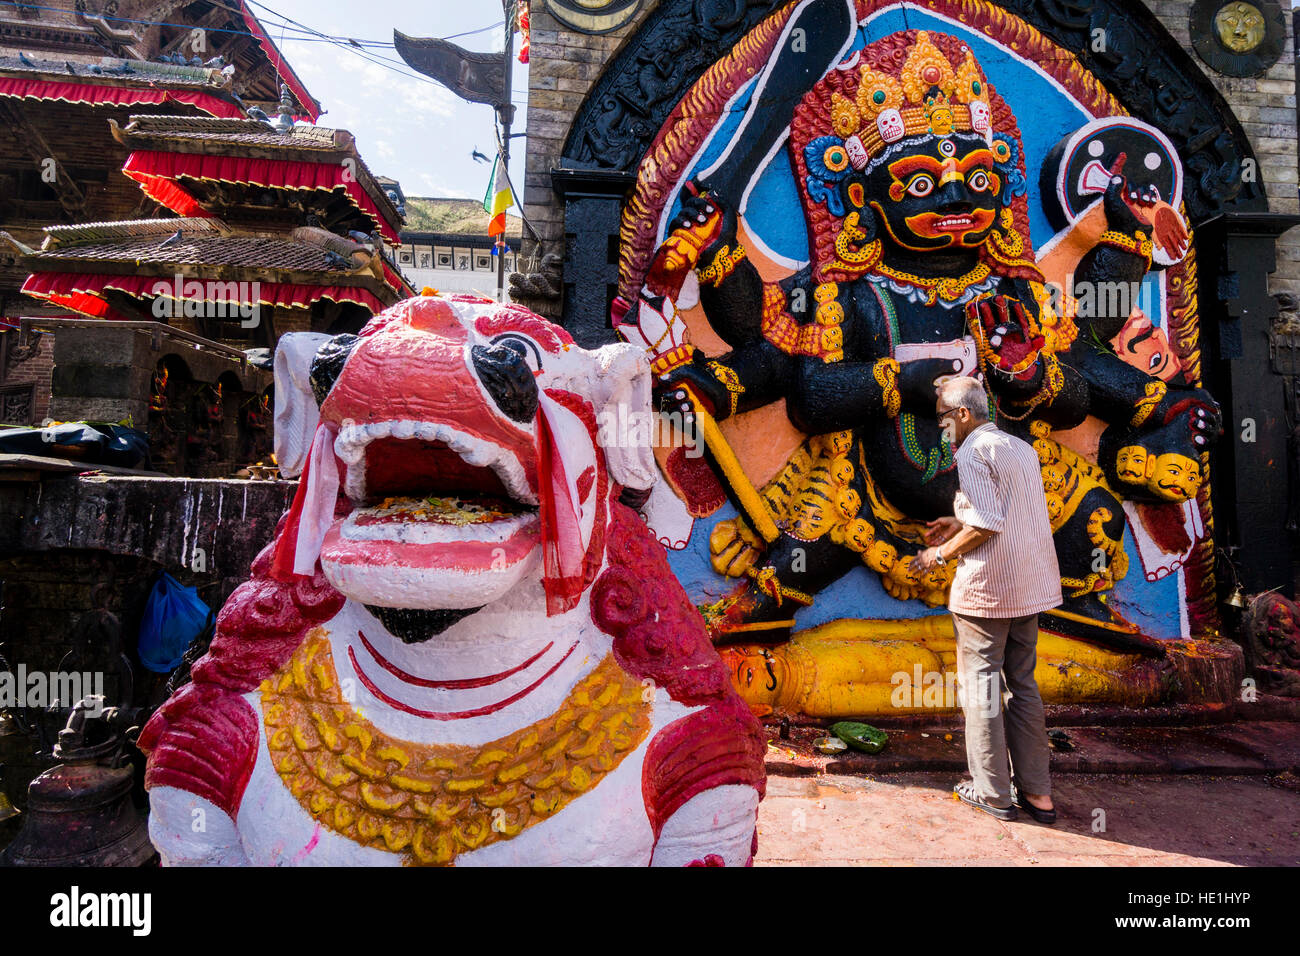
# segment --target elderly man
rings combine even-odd
[[[996,428],[989,420],[988,397],[982,384],[971,377],[949,379],[938,389],[937,418],[954,445],[960,489],[954,500],[954,515],[929,522],[928,547],[914,559],[921,570],[958,560],[949,599],[957,640],[957,667],[965,718],[968,765],[973,779],[954,788],[963,801],[1002,820],[1015,820],[1018,806],[1041,823],[1055,823],[1056,815],[1050,794],[1049,757],[1044,708],[1034,675],[1039,613],[1062,603],[1060,579],[1036,452],[1025,442]],[[1004,688],[1009,695],[1004,714],[1002,704]]]

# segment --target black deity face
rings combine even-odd
[[[995,157],[987,142],[976,133],[957,133],[947,136],[933,136],[907,149],[870,173],[865,184],[854,176],[845,187],[850,207],[870,206],[889,241],[909,251],[976,249],[983,244],[996,224],[999,199],[1004,184],[995,166]]]

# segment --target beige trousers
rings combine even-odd
[[[1046,732],[1044,707],[1034,675],[1038,629],[1038,614],[1015,618],[985,618],[952,613],[957,641],[957,667],[959,696],[965,717],[967,759],[977,795],[995,807],[1011,806],[1012,773],[1020,793],[1050,794],[1050,750]]]

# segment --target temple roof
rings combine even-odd
[[[214,116],[243,117],[244,109],[230,91],[228,79],[218,70],[102,57],[97,63],[26,56],[27,62],[16,56],[0,55],[0,97],[117,106],[160,104],[170,99],[187,102]]]
[[[210,218],[173,218],[49,227],[44,247],[28,261],[34,271],[117,271],[122,266],[152,274],[190,267],[203,267],[205,276],[217,277],[222,267],[300,273],[319,273],[315,278],[328,283],[374,280],[378,278],[371,264],[371,252],[364,246],[319,228],[304,227],[289,233],[260,233],[234,229],[221,220]]]
[[[299,123],[282,133],[261,121],[244,118],[227,118],[163,115],[132,115],[125,128],[112,124],[115,138],[129,148],[234,155],[264,155],[277,158],[298,158],[312,162],[331,162],[350,157],[357,160],[359,173],[378,185],[375,178],[358,154],[353,135],[347,131]]]
[[[288,85],[306,117],[314,121],[321,114],[321,106],[279,51],[265,27],[244,0],[114,0],[111,16],[86,11],[81,0],[44,0],[39,4],[4,4],[0,9],[0,51],[15,61],[17,50],[34,63],[51,62],[64,77],[94,75],[93,66],[105,68],[127,62],[143,77],[170,85],[175,82],[173,70],[192,70],[196,68],[157,62],[161,55],[199,56],[205,63],[219,56],[234,67],[233,88],[247,102],[265,106],[277,102],[281,83]],[[193,41],[196,31],[205,39],[205,49],[196,52]],[[71,70],[65,68],[64,57],[73,65]]]
[[[247,206],[267,190],[321,190],[346,198],[371,224],[362,233],[376,227],[391,241],[397,243],[403,217],[358,152],[353,135],[349,131],[299,124],[281,132],[258,120],[184,116],[134,115],[123,128],[112,122],[113,137],[132,151],[123,172],[140,182],[146,193],[182,215],[195,215],[200,208],[230,216],[221,204]],[[232,195],[221,186],[249,187],[244,193]],[[333,219],[341,214],[336,210],[321,210]],[[359,228],[357,222],[343,228]]]
[[[320,299],[359,304],[374,313],[415,293],[381,254],[325,230],[306,226],[287,234],[267,234],[236,230],[218,219],[192,217],[48,227],[45,248],[34,254],[19,254],[19,258],[31,272],[23,286],[23,294],[99,318],[127,318],[126,302],[156,298],[162,283],[164,297],[181,298],[169,291],[192,281],[229,284],[224,290],[205,284],[199,296],[211,300],[247,301],[288,308],[307,308]]]
[[[17,56],[0,54],[0,73],[19,75],[33,74],[61,78],[76,77],[94,81],[156,84],[160,82],[185,86],[211,86],[221,88],[229,85],[220,70],[143,61],[102,57],[97,63],[84,60],[59,59],[24,54],[28,62]]]

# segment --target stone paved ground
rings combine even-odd
[[[962,775],[950,772],[915,772],[869,776],[834,774],[791,776],[769,775],[767,796],[759,809],[759,849],[756,865],[1018,866],[1123,867],[1137,866],[1300,865],[1300,793],[1272,783],[1267,775],[1216,776],[1199,774],[1126,775],[1073,773],[1057,775],[1053,782],[1060,816],[1055,827],[1040,826],[1023,814],[1018,822],[1004,823],[954,800],[951,789]],[[1097,809],[1104,811],[1105,832],[1092,832]]]

